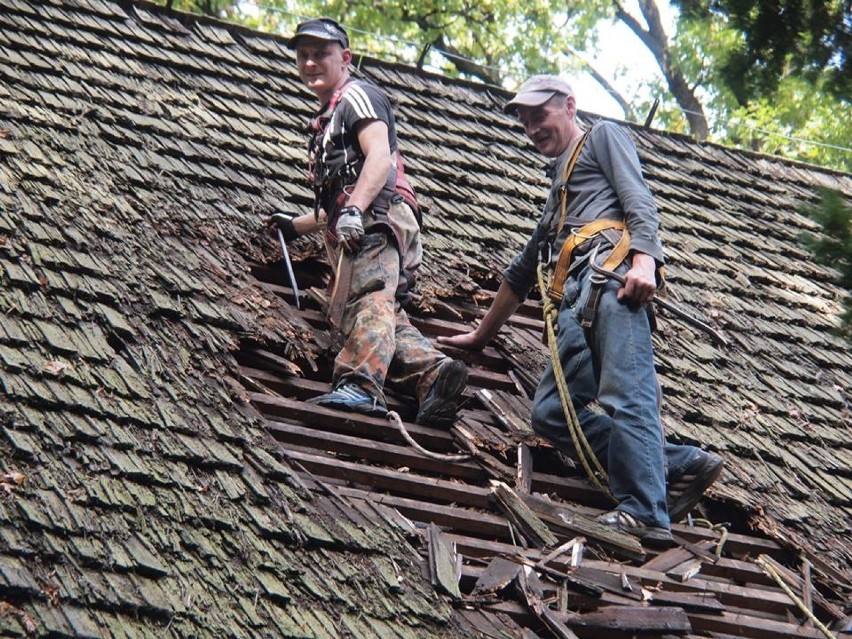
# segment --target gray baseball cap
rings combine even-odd
[[[306,37],[311,37],[323,40],[334,41],[339,42],[344,49],[349,49],[349,41],[347,32],[340,24],[329,18],[318,18],[304,21],[297,25],[296,33],[292,36],[287,44],[287,48],[295,49],[298,43],[299,38]]]
[[[539,106],[558,93],[568,96],[573,96],[573,90],[568,83],[557,76],[551,75],[535,75],[526,80],[516,94],[504,107],[504,113],[511,114],[516,112],[518,106]]]

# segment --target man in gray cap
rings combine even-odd
[[[328,318],[335,336],[340,336],[330,392],[308,400],[317,405],[376,416],[387,414],[384,386],[387,381],[418,399],[417,423],[448,427],[455,421],[458,401],[467,383],[466,365],[442,354],[411,325],[402,305],[413,283],[413,273],[421,263],[422,251],[415,195],[406,178],[399,155],[394,115],[386,94],[372,82],[350,78],[352,55],[346,30],[334,20],[323,18],[301,22],[287,45],[295,51],[299,77],[317,98],[321,107],[312,120],[308,159],[309,179],[315,194],[315,213],[294,217],[280,213],[270,216],[268,225],[279,228],[287,241],[309,232],[322,230],[336,279],[330,295]]]
[[[535,430],[568,455],[577,457],[558,392],[556,375],[564,376],[583,434],[606,474],[617,507],[599,518],[600,523],[637,536],[646,544],[665,546],[672,542],[670,523],[684,518],[722,471],[723,458],[695,447],[666,443],[661,425],[657,380],[653,362],[651,301],[657,289],[659,268],[664,262],[656,205],[643,179],[636,149],[623,127],[604,120],[584,131],[577,119],[577,107],[571,86],[556,75],[538,75],[527,80],[503,110],[516,115],[537,150],[552,161],[548,169],[552,184],[541,219],[523,251],[512,261],[489,311],[473,332],[439,339],[443,343],[463,348],[482,349],[524,300],[535,282],[539,259],[555,269],[548,297],[558,306],[557,344],[561,370],[554,374],[552,363],[547,366],[533,400],[532,423]],[[604,267],[621,275],[625,282],[595,277],[589,263],[591,254],[600,254]],[[605,412],[591,410],[596,400]]]

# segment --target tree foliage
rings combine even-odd
[[[844,303],[844,312],[838,332],[852,343],[852,207],[838,190],[823,189],[818,203],[804,207],[803,212],[820,224],[824,233],[820,238],[810,234],[803,234],[802,241],[813,252],[818,262],[831,266],[839,271],[838,282],[846,292]]]
[[[852,93],[852,60],[848,57],[852,49],[852,0],[674,0],[687,15],[705,22],[719,16],[724,19],[743,37],[729,52],[722,70],[724,82],[733,92],[740,105],[745,105],[752,99],[772,93],[781,79],[792,73],[815,83],[822,79],[825,88],[838,98],[848,98]]]
[[[661,101],[655,124],[676,131],[688,132],[700,139],[711,139],[852,171],[852,128],[842,124],[851,114],[850,94],[841,90],[849,63],[842,43],[848,44],[852,18],[848,10],[851,0],[674,0],[682,9],[674,25],[663,19],[661,0],[577,0],[560,6],[548,0],[276,0],[264,0],[259,14],[240,14],[241,3],[225,0],[176,0],[175,8],[194,9],[249,23],[253,27],[290,34],[301,19],[323,15],[337,19],[351,31],[356,50],[383,59],[413,64],[435,71],[511,88],[533,73],[589,74],[616,99],[626,119],[641,121],[657,99]],[[619,24],[641,42],[656,62],[659,72],[647,76],[640,84],[625,85],[633,60],[626,60],[619,73],[601,72],[595,64],[603,48],[618,48],[620,43],[601,40],[602,26]],[[781,32],[789,33],[791,16],[807,16],[793,44],[785,40],[782,48],[774,34],[777,22],[769,8],[782,7]],[[846,7],[844,19],[830,29],[829,20]],[[821,144],[802,144],[809,139]]]

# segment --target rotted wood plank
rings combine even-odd
[[[696,558],[692,558],[668,570],[666,574],[673,579],[685,582],[699,574],[702,570],[704,564],[701,559]]]
[[[529,446],[520,442],[517,446],[517,459],[515,481],[516,490],[520,493],[529,494],[532,486],[533,470],[533,458]]]
[[[589,483],[589,481],[576,475],[557,475],[546,473],[534,472],[533,477],[532,491],[544,494],[554,494],[569,501],[576,503],[581,503],[587,507],[602,509],[609,507],[611,503],[602,493]]]
[[[558,639],[579,639],[577,635],[561,621],[557,613],[549,608],[543,601],[543,591],[535,573],[530,567],[526,567],[519,574],[516,582],[517,587],[530,609]]]
[[[653,605],[681,607],[688,612],[695,612],[718,613],[728,609],[711,593],[680,593],[663,590],[652,592],[650,602]]]
[[[471,593],[471,596],[479,596],[485,594],[490,594],[498,592],[513,582],[522,569],[522,564],[500,557],[494,557],[489,563],[477,580]]]
[[[266,426],[275,439],[282,444],[295,446],[297,450],[306,451],[310,448],[322,453],[327,451],[358,458],[367,461],[378,462],[397,469],[402,467],[478,483],[485,481],[486,475],[478,464],[469,461],[447,462],[428,457],[408,445],[398,445],[337,433],[330,433],[301,425],[282,421],[268,420]]]
[[[666,565],[664,570],[662,561],[658,555],[655,561],[646,563],[644,567],[663,571],[671,578],[681,581],[686,581],[698,574],[703,570],[704,565],[717,563],[718,557],[707,552],[711,548],[715,546],[714,541],[704,540],[695,544],[685,543],[673,552],[671,550],[661,555],[666,555],[670,561],[678,557],[683,560],[673,565]]]
[[[605,591],[598,583],[587,579],[573,571],[562,571],[547,565],[536,563],[529,559],[523,559],[523,564],[545,575],[550,579],[560,584],[571,591],[581,593],[584,597],[599,599]]]
[[[485,475],[501,481],[511,481],[513,477],[512,469],[488,452],[481,439],[471,431],[471,421],[467,419],[455,423],[452,431],[461,449],[469,452],[473,459],[480,467]]]
[[[511,541],[511,535],[507,522],[504,517],[481,511],[452,506],[435,504],[405,497],[373,493],[367,490],[343,485],[336,485],[338,494],[370,500],[376,503],[397,509],[401,514],[415,521],[427,523],[432,522],[445,528],[449,528],[459,534],[479,535],[490,538]]]
[[[474,508],[487,509],[491,504],[491,491],[459,482],[443,480],[416,474],[400,472],[357,463],[344,461],[337,458],[291,450],[284,451],[286,456],[299,462],[309,471],[323,478],[333,478],[370,487],[372,489],[384,490],[397,495],[420,498],[446,503],[462,504]]]
[[[554,502],[535,495],[525,496],[525,501],[538,517],[547,523],[550,528],[559,531],[569,531],[573,534],[581,535],[600,543],[622,556],[632,559],[644,559],[645,553],[638,539],[629,535],[615,531],[579,513],[565,505]]]
[[[464,433],[466,440],[479,449],[501,453],[506,451],[511,450],[515,447],[515,442],[507,438],[498,430],[485,422],[478,420],[468,412],[464,412],[461,417],[460,423],[466,427],[466,431]],[[513,474],[510,470],[509,475]]]
[[[524,435],[535,436],[534,432],[529,424],[529,412],[524,415],[517,414],[515,407],[510,404],[504,397],[504,393],[483,388],[476,391],[475,394],[479,400],[494,416],[501,425],[509,432]]]
[[[600,589],[633,600],[634,605],[642,601],[641,583],[638,578],[629,576],[624,570],[619,573],[607,572],[584,566],[571,570],[572,575],[587,582],[596,584]]]
[[[339,411],[312,405],[278,396],[256,393],[249,393],[249,398],[258,410],[269,418],[283,417],[289,421],[293,421],[330,432],[338,432],[405,445],[405,440],[394,425],[386,419]],[[439,429],[406,422],[406,428],[411,436],[426,449],[437,452],[458,452],[457,446],[449,433]]]
[[[439,528],[432,522],[428,528],[429,567],[432,585],[438,587],[455,599],[461,599],[461,594],[458,583],[460,567],[459,560],[454,544],[445,537]]]
[[[558,543],[558,538],[550,531],[548,527],[535,513],[520,496],[505,483],[497,481],[492,481],[492,490],[505,515],[520,532],[527,539],[535,546],[552,546]]]
[[[673,607],[609,606],[595,611],[583,613],[582,615],[567,613],[556,613],[563,623],[572,628],[584,629],[583,636],[606,638],[613,631],[623,632],[685,634],[693,630],[685,610]]]
[[[642,567],[647,569],[661,572],[665,572],[687,561],[695,558],[695,555],[688,550],[682,547],[677,547],[666,550],[644,563]],[[714,547],[714,542],[708,540],[704,540],[695,545],[701,548],[708,549]]]
[[[616,605],[637,606],[639,600],[635,597],[628,597],[621,594],[612,593],[593,582],[584,582],[583,586],[578,585],[580,581],[577,577],[573,583],[560,583],[558,577],[548,574],[549,578],[556,582],[550,585],[558,587],[559,611],[564,612],[569,607],[574,611],[599,609],[603,605]],[[481,567],[466,563],[462,567],[462,582],[468,582],[475,581],[481,578],[486,569]],[[688,601],[694,600],[702,601],[702,595],[693,595]],[[549,601],[549,605],[556,611],[555,600]],[[708,599],[705,595],[704,600]]]
[[[580,549],[579,554],[582,555],[582,550],[586,540],[584,537],[576,537],[559,546],[540,558],[535,566],[539,567],[544,566],[567,553],[572,553],[572,557],[569,564],[571,568],[575,568],[580,564],[574,558],[578,548]]]
[[[803,627],[796,624],[751,617],[745,615],[724,612],[717,614],[694,613],[689,615],[694,631],[699,632],[728,633],[737,637],[752,639],[825,639],[825,635],[816,628]]]
[[[582,569],[590,568],[610,573],[617,577],[623,571],[632,581],[639,578],[642,582],[655,587],[661,585],[665,592],[713,596],[730,611],[745,615],[754,615],[754,619],[761,618],[781,620],[793,606],[786,594],[777,589],[751,588],[724,581],[695,578],[685,583],[678,582],[670,578],[664,573],[613,561],[602,561],[591,559],[585,559],[582,565]],[[462,553],[471,557],[485,557],[501,553],[519,553],[531,560],[538,561],[542,555],[541,550],[530,548],[524,549],[510,544],[460,535],[451,535],[453,539]],[[564,557],[556,557],[551,563],[562,570],[570,571],[570,567]],[[589,578],[590,582],[597,583],[596,579]]]

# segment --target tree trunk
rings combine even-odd
[[[618,0],[614,0],[617,17],[630,28],[650,51],[656,60],[671,92],[687,118],[692,135],[699,141],[706,140],[709,130],[703,107],[695,94],[694,88],[689,86],[681,70],[672,64],[668,43],[655,0],[639,0],[639,6],[648,28],[643,28],[636,18],[627,12],[621,5]]]

